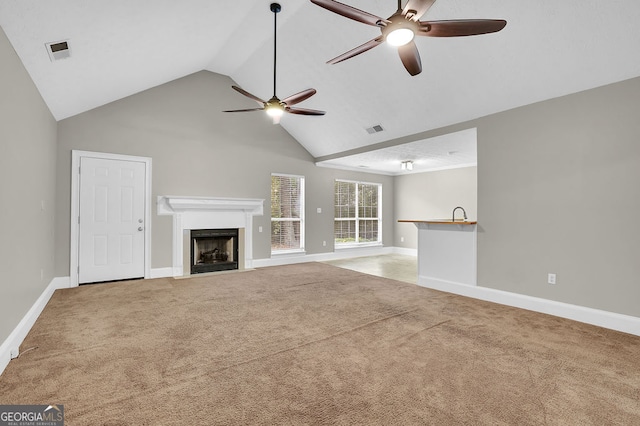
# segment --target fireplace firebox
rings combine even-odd
[[[238,229],[198,229],[191,231],[191,274],[230,270],[238,269]]]

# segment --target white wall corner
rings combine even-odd
[[[33,326],[37,319],[56,290],[70,287],[70,277],[55,277],[45,289],[15,328],[0,346],[0,375],[4,370],[12,359],[19,356],[19,348],[25,338]]]

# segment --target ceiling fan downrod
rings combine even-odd
[[[277,15],[281,10],[281,5],[278,3],[271,3],[270,9],[274,14],[274,50],[273,73],[273,97],[276,98],[276,75],[277,53]]]

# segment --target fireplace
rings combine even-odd
[[[190,257],[191,263],[190,273],[194,274],[219,271],[239,269],[238,242],[239,229],[192,229],[190,233],[191,236],[190,241],[191,253]]]
[[[191,230],[215,229],[238,229],[238,249],[237,256],[234,260],[238,262],[238,269],[243,270],[253,267],[253,216],[262,216],[264,199],[207,197],[176,196],[157,196],[157,215],[172,215],[173,238],[172,245],[172,276],[177,277],[191,275],[190,259],[192,247],[191,236]]]

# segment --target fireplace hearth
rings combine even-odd
[[[195,229],[191,231],[191,274],[203,273],[238,269],[238,229]]]

